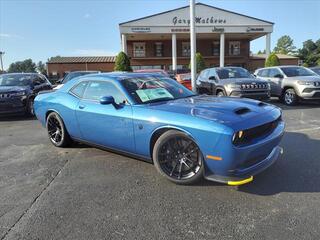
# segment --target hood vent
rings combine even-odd
[[[262,102],[261,102],[257,104],[259,105],[257,106],[263,107],[267,105],[266,103]]]
[[[251,111],[249,110],[251,109],[244,107],[236,109],[233,111],[238,115],[242,115],[247,113]]]

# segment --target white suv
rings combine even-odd
[[[304,67],[298,66],[278,66],[276,67],[271,67],[259,69],[255,71],[254,75],[262,79],[266,80],[270,83],[271,91],[271,95],[279,97],[286,105],[294,105],[301,99],[316,99],[320,100],[320,76],[317,75],[312,71]]]

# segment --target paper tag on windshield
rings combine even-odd
[[[166,89],[162,88],[156,88],[152,89],[142,89],[136,90],[136,92],[141,100],[143,102],[144,102],[156,99],[167,98],[174,98]]]

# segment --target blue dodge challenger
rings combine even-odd
[[[96,75],[89,75],[71,80],[58,90],[39,94],[35,99],[34,108],[37,117],[46,128],[51,142],[58,147],[65,147],[72,141],[77,141],[149,161],[153,162],[159,173],[168,179],[176,183],[185,184],[193,183],[203,177],[209,180],[235,185],[239,185],[252,181],[254,176],[274,163],[282,153],[282,149],[279,144],[284,132],[285,125],[282,119],[281,110],[275,106],[258,101],[246,99],[237,99],[226,97],[216,97],[204,95],[197,95],[174,80],[155,74],[127,73],[108,73]]]

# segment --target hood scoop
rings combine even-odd
[[[241,115],[251,112],[251,110],[249,108],[245,107],[240,107],[242,108],[238,108],[234,110],[234,113],[238,114],[236,115]]]

